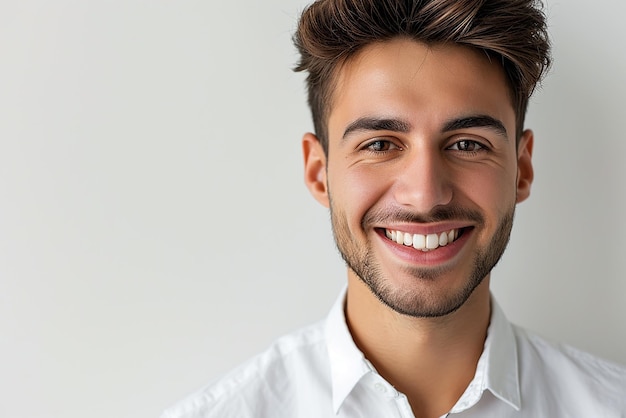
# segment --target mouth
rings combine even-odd
[[[425,252],[436,250],[437,248],[446,246],[454,242],[460,238],[467,228],[459,228],[425,235],[419,234],[414,234],[397,230],[384,229],[384,234],[387,239],[401,245],[408,247],[412,247],[418,250]]]

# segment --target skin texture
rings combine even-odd
[[[345,315],[356,343],[383,376],[408,396],[416,416],[439,416],[449,411],[473,377],[489,323],[489,273],[504,251],[510,233],[515,205],[528,197],[533,177],[531,161],[533,134],[527,130],[516,143],[515,114],[503,69],[476,50],[454,45],[427,46],[415,41],[400,38],[367,46],[340,68],[328,120],[329,148],[327,156],[313,133],[304,135],[305,182],[315,198],[330,210],[336,242],[348,267],[348,294]],[[398,244],[385,237],[386,229],[426,235],[456,229],[463,231],[457,241],[428,253]]]

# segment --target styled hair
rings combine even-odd
[[[492,59],[501,62],[511,90],[516,119],[516,135],[518,139],[522,134],[529,98],[551,64],[550,44],[545,17],[540,0],[317,0],[304,10],[293,39],[301,57],[294,70],[307,72],[308,101],[312,114],[315,132],[327,154],[328,138],[327,121],[338,70],[345,62],[367,45],[400,37],[405,37],[430,45],[450,43],[472,47],[485,52]]]

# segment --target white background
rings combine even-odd
[[[289,39],[305,0],[226,1],[120,0],[0,1],[0,418],[69,417],[155,417],[166,407],[265,347],[277,336],[325,316],[346,276],[332,241],[327,212],[311,198],[303,185],[299,138],[312,127],[305,101],[303,76],[289,71],[298,59]],[[616,0],[550,0],[548,12],[556,60],[551,74],[532,102],[527,124],[536,132],[535,158],[536,178],[531,199],[519,206],[512,242],[493,278],[493,290],[511,319],[550,338],[564,341],[618,362],[626,363],[626,224],[624,220],[626,169],[626,71],[624,3]]]

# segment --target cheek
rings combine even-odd
[[[504,205],[509,199],[509,195],[515,197],[516,164],[508,150],[497,150],[480,158],[464,160],[451,157],[446,161],[444,172],[450,185],[454,190],[457,200],[467,198],[473,201],[483,209],[488,211],[490,207],[497,207],[499,199]]]
[[[492,218],[496,223],[498,218],[510,210],[515,203],[516,197],[515,176],[505,170],[487,170],[473,177],[471,182],[468,182],[464,193],[474,204],[480,208],[487,217],[486,221],[489,222]],[[488,216],[493,213],[496,216]]]
[[[356,167],[346,170],[339,169],[329,166],[328,176],[329,182],[329,188],[333,205],[337,208],[345,212],[347,217],[354,218],[350,223],[357,222],[359,223],[365,214],[374,207],[380,207],[382,201],[386,193],[391,187],[390,177],[381,175],[373,170],[368,170]]]

